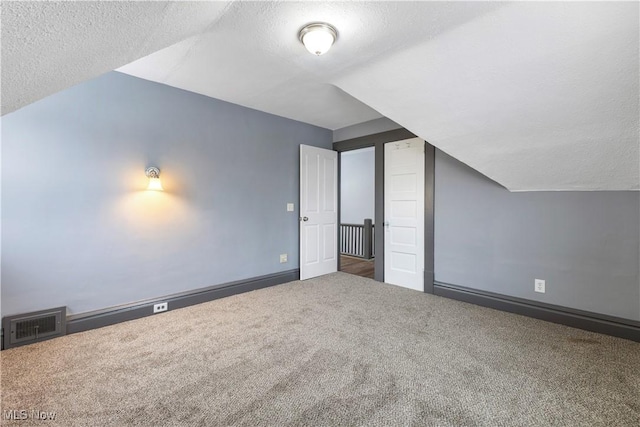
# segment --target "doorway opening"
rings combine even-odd
[[[374,147],[366,147],[341,153],[340,168],[340,197],[341,201],[340,218],[340,271],[373,279],[374,275],[375,243],[375,152]]]
[[[418,137],[405,128],[401,128],[335,142],[332,147],[341,154],[338,160],[348,152],[364,148],[374,147],[375,171],[374,200],[374,219],[376,225],[373,229],[372,238],[374,242],[374,280],[382,282],[386,281],[385,272],[385,244],[387,239],[393,239],[393,233],[391,221],[388,229],[384,225],[386,220],[385,213],[385,143],[405,141]],[[420,157],[424,157],[424,198],[422,203],[416,198],[415,205],[423,204],[423,218],[417,220],[424,223],[424,230],[415,230],[416,239],[418,234],[423,235],[423,257],[422,272],[424,277],[422,290],[426,293],[433,293],[434,283],[434,210],[435,148],[427,142],[424,145],[424,154]],[[403,237],[402,230],[396,230],[396,244],[409,241],[407,233]],[[404,182],[406,177],[396,177],[395,187]],[[396,261],[406,261],[408,257],[396,256]],[[397,269],[403,266],[401,262],[396,262]],[[420,267],[413,270],[420,274]],[[416,260],[420,255],[416,254]]]

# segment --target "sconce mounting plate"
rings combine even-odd
[[[159,169],[156,167],[150,167],[146,169],[145,173],[147,177],[152,178],[158,178],[159,176]]]

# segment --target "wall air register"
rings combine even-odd
[[[4,317],[2,320],[3,335],[2,348],[7,349],[22,345],[34,343],[66,334],[66,307],[59,307],[46,310],[18,315]]]

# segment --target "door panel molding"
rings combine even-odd
[[[300,279],[304,280],[337,271],[338,256],[337,233],[338,210],[337,187],[337,166],[338,154],[334,151],[300,144],[300,213],[299,228],[300,250]]]
[[[384,208],[385,220],[384,225],[386,242],[384,250],[385,258],[385,281],[392,284],[424,292],[424,245],[425,228],[424,219],[424,184],[425,164],[424,159],[425,143],[420,137],[404,140],[385,143],[385,191]]]

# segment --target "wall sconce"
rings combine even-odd
[[[149,182],[147,190],[158,191],[163,191],[163,189],[159,175],[160,172],[158,168],[154,167],[148,167],[145,172],[147,177],[149,177]]]

